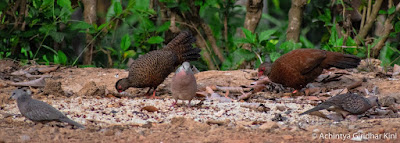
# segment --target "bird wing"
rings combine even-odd
[[[179,64],[178,61],[177,55],[170,51],[157,50],[148,53],[142,56],[136,60],[132,63],[129,72],[129,81],[138,88],[147,87],[155,87],[162,83],[167,76],[172,72],[174,71],[176,66]]]
[[[302,54],[304,55],[302,59],[302,66],[298,66],[303,68],[300,71],[301,74],[304,75],[305,75],[311,72],[316,68],[319,67],[322,62],[326,57],[326,55],[325,51],[319,50],[315,50],[311,51],[307,51],[309,52]]]
[[[66,116],[50,105],[44,102],[37,100],[34,99],[25,106],[27,106],[26,111],[24,114],[24,116],[34,121],[53,120],[57,120],[64,116]]]

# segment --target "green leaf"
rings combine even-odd
[[[306,38],[306,37],[301,35],[300,37],[300,41],[304,46],[306,48],[314,48],[314,47],[313,43]]]
[[[7,1],[2,1],[4,0],[0,1],[0,11],[2,11],[8,6]]]
[[[118,15],[122,13],[122,6],[120,2],[116,1],[115,3],[114,1],[114,11],[116,15]]]
[[[129,34],[125,34],[122,38],[121,41],[121,45],[120,46],[123,51],[125,51],[130,47],[131,43],[130,37]]]
[[[387,14],[387,11],[383,10],[379,10],[378,12],[380,15],[384,15]]]
[[[57,0],[57,4],[61,7],[66,8],[68,8],[68,10],[72,10],[71,3],[71,1],[69,0]]]
[[[273,29],[275,30],[269,30],[261,32],[259,36],[259,42],[266,40],[268,40],[271,36],[273,34],[278,30]]]
[[[242,28],[243,31],[246,37],[246,40],[247,38],[249,42],[250,40],[252,44],[255,44],[255,40],[256,36],[252,34],[253,33],[249,30],[245,28]]]
[[[56,31],[56,29],[55,25],[51,24],[47,24],[49,25],[44,25],[39,28],[39,32],[43,34],[46,34],[51,31]]]
[[[277,8],[279,11],[280,7],[280,1],[278,0],[272,0],[273,3],[276,9]]]
[[[281,55],[280,53],[276,52],[272,52],[272,54],[271,52],[269,56],[271,61],[273,62],[278,59]]]
[[[162,37],[158,36],[154,36],[150,38],[147,40],[147,43],[152,44],[157,44],[163,42],[164,40]]]
[[[301,48],[302,44],[300,43],[295,43],[291,41],[287,41],[283,43],[282,43],[279,48],[283,50],[283,54],[287,53],[293,50]]]
[[[396,9],[395,5],[394,7],[393,5],[391,8],[387,10],[387,11],[389,15],[394,13]]]
[[[46,45],[43,45],[41,46],[51,51],[55,54],[58,54],[54,49]]]
[[[54,63],[56,64],[60,64],[59,57],[57,55],[53,55]]]
[[[50,61],[48,60],[46,55],[44,55],[42,56],[43,60],[46,62],[46,65],[49,65]]]
[[[70,30],[85,30],[93,27],[92,25],[87,23],[83,21],[81,21],[71,24],[70,28],[72,29]]]
[[[124,58],[125,59],[134,57],[136,54],[137,53],[133,50],[129,50],[125,52],[123,56]]]
[[[160,26],[156,28],[158,29],[155,31],[159,32],[163,32],[167,30],[168,30],[169,27],[171,22],[169,21],[166,22]]]
[[[400,21],[398,21],[396,22],[394,28],[395,26],[395,31],[396,33],[400,32]]]
[[[379,58],[382,62],[381,64],[382,66],[386,66],[386,65],[390,64],[392,55],[394,54],[394,50],[393,52],[392,48],[390,48],[390,44],[385,44],[385,45],[381,51],[380,52]]]
[[[231,56],[227,58],[226,58],[224,62],[222,63],[221,70],[231,70],[232,65],[232,61]]]
[[[58,52],[58,62],[61,64],[66,65],[67,61],[68,60],[66,55],[65,54],[65,53],[60,50]]]
[[[50,33],[49,31],[49,35],[58,43],[62,42],[64,40],[65,34],[60,32],[51,31]]]

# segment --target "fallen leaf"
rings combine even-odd
[[[397,75],[400,74],[400,66],[396,64],[394,64],[393,71],[393,75]]]
[[[39,87],[44,87],[45,85],[45,81],[44,77],[41,77],[41,78],[25,82],[20,82],[14,83],[16,82],[10,83],[10,85],[17,86],[24,86]]]
[[[50,67],[46,67],[38,68],[38,71],[42,73],[47,73],[57,70],[59,66],[54,66]]]
[[[107,94],[106,97],[109,98],[117,98],[115,96],[111,94]]]
[[[316,101],[321,100],[319,97],[315,96],[307,96],[305,97],[307,100]]]
[[[294,138],[292,135],[283,135],[283,139],[286,140],[290,140]]]
[[[205,91],[199,91],[201,92],[196,92],[196,96],[199,97],[205,97],[209,94]]]
[[[155,112],[159,110],[159,109],[153,106],[146,106],[144,107],[140,110],[145,110],[149,112]]]

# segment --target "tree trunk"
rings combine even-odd
[[[301,28],[303,9],[306,4],[306,0],[292,0],[291,8],[290,8],[288,16],[289,20],[289,21],[286,38],[287,41],[291,40],[295,42],[298,42],[301,29]]]
[[[246,15],[244,24],[244,28],[250,30],[253,34],[260,21],[262,14],[263,4],[263,0],[248,0],[246,6]],[[251,45],[249,44],[244,44],[243,47],[244,49],[251,50]],[[242,31],[242,37],[244,37],[244,33]]]
[[[82,0],[82,2],[84,6],[84,21],[89,24],[92,24],[96,22],[96,1],[92,0]],[[87,45],[84,52],[83,60],[83,64],[85,65],[89,65],[92,63],[93,51],[94,45],[95,43],[93,38],[91,34],[87,33],[86,36],[86,45]]]

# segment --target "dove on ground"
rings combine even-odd
[[[348,93],[344,94],[340,94],[332,97],[328,99],[324,102],[311,109],[304,112],[298,115],[310,114],[309,113],[321,110],[326,109],[332,110],[341,114],[344,116],[351,115],[359,115],[364,113],[368,110],[375,106],[379,106],[378,97],[376,96],[370,96],[366,98],[357,94],[351,93]]]
[[[37,100],[32,98],[30,93],[28,92],[24,89],[17,89],[12,92],[12,94],[10,98],[17,100],[17,105],[20,112],[23,116],[35,122],[39,122],[43,123],[51,121],[65,122],[69,124],[73,125],[79,128],[85,128],[84,126],[72,120],[66,116],[58,110],[50,105],[42,101]]]
[[[188,106],[190,106],[190,104],[191,100],[195,97],[197,89],[197,85],[195,77],[189,62],[185,62],[176,70],[175,74],[172,79],[171,84],[171,89],[172,95],[175,100],[175,101],[172,106],[176,104],[178,100],[189,100]]]

